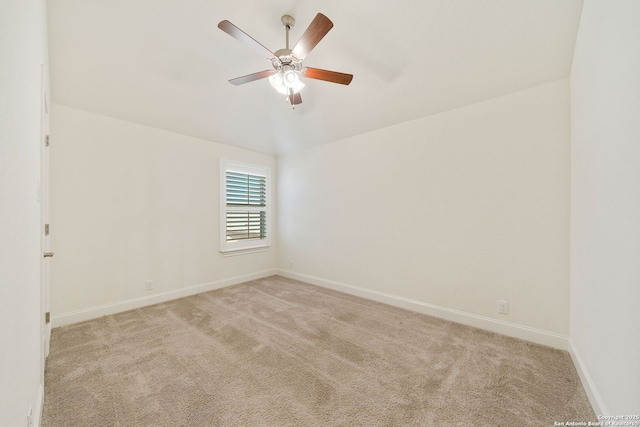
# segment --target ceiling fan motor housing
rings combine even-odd
[[[280,71],[284,65],[290,66],[293,70],[297,71],[301,71],[302,67],[302,61],[292,55],[292,49],[281,49],[275,52],[276,58],[272,59],[272,64],[275,70]]]

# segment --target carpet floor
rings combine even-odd
[[[553,426],[554,422],[597,421],[568,353],[277,276],[271,277],[55,329],[46,366],[43,427],[240,426]]]

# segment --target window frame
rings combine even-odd
[[[266,251],[271,244],[271,234],[273,218],[271,216],[271,172],[269,167],[233,161],[225,159],[220,159],[220,251],[224,256],[256,252]],[[246,206],[248,207],[227,206],[227,171],[260,176],[265,177],[266,193],[266,206]],[[253,211],[257,212],[264,211],[266,216],[266,237],[249,239],[232,242],[227,242],[227,211],[240,211]]]

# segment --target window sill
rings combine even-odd
[[[228,257],[255,253],[266,252],[269,248],[269,246],[263,246],[261,247],[257,247],[238,249],[229,249],[220,251],[224,257]]]

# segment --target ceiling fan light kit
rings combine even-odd
[[[311,51],[334,25],[325,15],[318,13],[292,51],[289,47],[289,31],[295,24],[295,19],[289,15],[282,16],[281,22],[285,29],[286,35],[285,48],[272,52],[229,21],[223,20],[217,25],[220,29],[246,45],[253,48],[267,57],[273,68],[229,80],[235,86],[268,77],[271,85],[278,93],[285,95],[293,108],[298,104],[302,103],[300,92],[305,86],[302,77],[320,80],[347,85],[351,82],[354,75],[307,67],[303,67],[302,62]]]
[[[288,97],[290,88],[295,95],[300,92],[301,89],[305,87],[305,85],[301,80],[299,76],[300,71],[296,71],[286,64],[281,71],[273,74],[269,77],[269,81],[272,87],[279,93]]]

